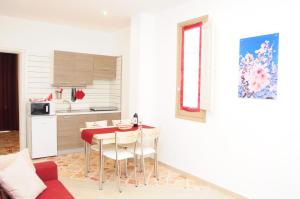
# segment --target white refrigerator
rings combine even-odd
[[[34,158],[39,158],[52,156],[56,156],[57,154],[57,119],[56,115],[42,115],[34,116],[36,115],[32,115],[27,117],[27,141],[29,149],[31,152],[31,157]]]

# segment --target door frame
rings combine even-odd
[[[26,127],[26,114],[25,91],[26,87],[25,86],[25,50],[20,49],[16,49],[6,48],[0,47],[0,52],[7,53],[17,54],[18,58],[18,63],[17,67],[18,71],[18,85],[19,105],[19,136],[20,150],[26,148],[27,144]]]

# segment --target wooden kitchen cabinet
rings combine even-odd
[[[103,114],[98,114],[97,117],[97,121],[106,120],[107,120],[108,124],[108,126],[111,126],[112,124],[112,120],[120,120],[121,118],[121,113],[107,113]]]
[[[75,57],[75,54],[73,53],[59,51],[55,51],[54,54],[54,69],[53,78],[54,76],[53,83],[56,85],[64,86],[68,86],[72,85],[74,78]]]
[[[75,77],[73,81],[73,84],[76,85],[92,85],[93,83],[93,55],[76,53],[75,58],[75,71],[74,75]]]
[[[58,115],[57,118],[57,133],[58,151],[70,150],[75,149],[83,148],[84,145],[81,136],[80,128],[84,128],[85,126],[85,122],[89,122],[101,120],[108,120],[108,125],[112,125],[112,120],[119,119],[121,118],[121,114],[120,112],[118,113],[112,113],[90,114],[68,115]]]
[[[61,86],[80,86],[91,85],[93,82],[93,70],[94,60],[93,55],[80,53],[76,53],[60,51],[55,51],[54,54],[54,77],[53,81],[54,85]]]
[[[116,79],[116,73],[117,57],[113,56],[95,55],[94,57],[94,61],[93,70],[94,74],[93,76],[94,80],[109,79]]]
[[[64,150],[77,148],[79,147],[77,143],[78,143],[78,139],[77,132],[79,131],[78,128],[77,123],[78,125],[78,117],[73,115],[63,115],[61,116],[57,116],[57,135],[58,151]]]
[[[85,126],[85,122],[92,122],[97,120],[97,115],[95,114],[85,114],[81,115],[77,115],[79,121],[78,125],[80,126],[77,128],[85,128],[86,124]]]
[[[84,128],[85,126],[85,122],[90,121],[95,121],[97,117],[96,116],[95,114],[87,114],[85,115],[66,115],[58,116],[57,119],[58,139],[58,150],[63,150],[81,148],[83,147],[83,142],[81,138],[80,132],[80,128]]]

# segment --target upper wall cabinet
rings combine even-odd
[[[112,56],[96,55],[94,57],[94,66],[93,77],[95,80],[104,79],[115,79],[116,77],[116,71],[117,57]]]
[[[73,53],[59,51],[55,51],[54,54],[54,82],[52,83],[63,86],[71,86],[74,80],[75,59],[75,54]]]
[[[89,85],[93,84],[93,55],[86,54],[82,54],[76,53],[75,58],[75,72],[74,74],[75,78],[73,82],[76,85]]]
[[[77,53],[59,51],[55,51],[54,54],[54,83],[55,85],[64,86],[80,86],[91,85],[93,82],[93,55]]]
[[[59,86],[84,86],[93,84],[93,80],[110,79],[116,79],[116,63],[117,57],[111,56],[95,55],[80,53],[76,53],[60,51],[54,51],[54,85]]]

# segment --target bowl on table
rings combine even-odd
[[[115,126],[119,129],[122,130],[127,130],[132,128],[133,126],[133,124],[129,123],[119,123]]]

